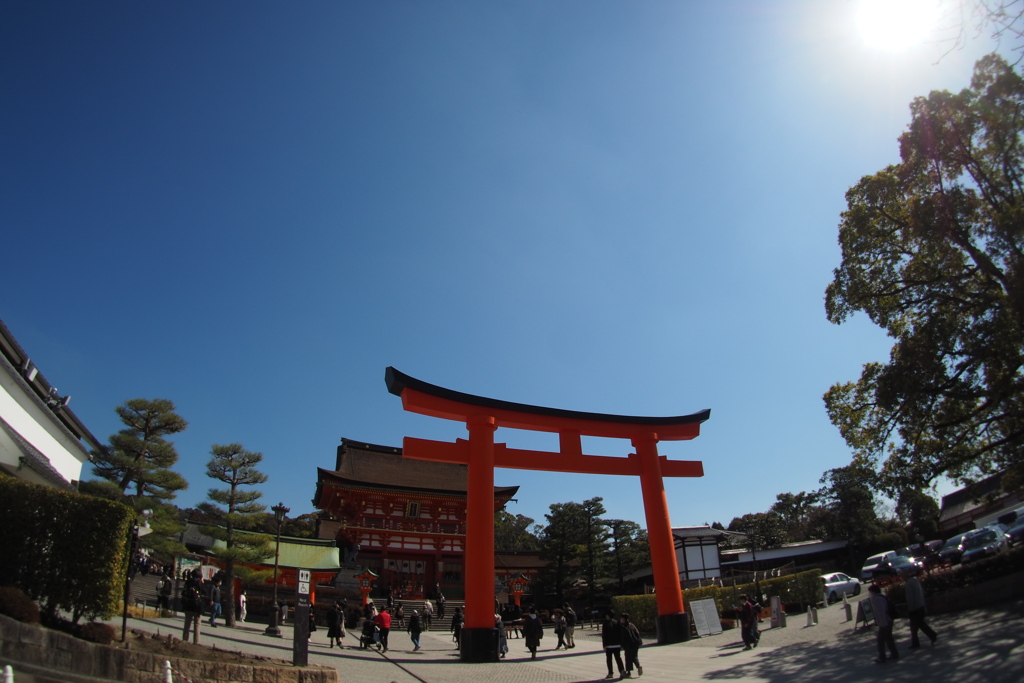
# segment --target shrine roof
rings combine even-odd
[[[431,462],[402,457],[402,448],[383,446],[343,439],[338,451],[337,470],[318,469],[320,481],[332,480],[341,483],[379,488],[427,491],[465,496],[468,486],[468,469],[466,465]],[[518,490],[518,486],[495,486],[495,493],[500,498],[511,498]]]

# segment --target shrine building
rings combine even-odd
[[[434,594],[439,587],[447,598],[460,599],[464,597],[464,562],[466,531],[468,469],[466,465],[442,463],[402,458],[402,448],[368,444],[343,438],[337,452],[336,469],[318,468],[318,480],[313,505],[320,511],[317,538],[337,540],[342,556],[378,575],[377,585],[380,590],[390,589],[400,597],[411,598]],[[518,486],[494,486],[494,511],[501,509],[518,492]]]

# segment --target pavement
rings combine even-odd
[[[1024,679],[1024,600],[1006,605],[982,608],[929,618],[929,623],[939,634],[938,643],[917,650],[910,650],[908,620],[898,620],[895,633],[901,660],[875,665],[877,653],[873,627],[855,629],[841,603],[818,611],[818,625],[807,626],[806,615],[790,615],[787,627],[772,629],[764,622],[759,647],[745,652],[737,630],[666,646],[652,645],[647,638],[639,654],[645,681],[721,681],[789,683],[796,681],[831,681],[842,683],[882,678],[888,681],[956,681],[960,683],[1021,683]],[[472,664],[460,662],[449,632],[423,632],[420,651],[414,653],[407,632],[393,630],[388,653],[359,649],[355,634],[346,636],[344,649],[328,648],[325,627],[315,632],[309,648],[309,663],[337,668],[341,680],[363,683],[477,683],[484,681],[548,683],[605,681],[606,668],[598,629],[577,628],[575,649],[554,651],[558,639],[547,630],[536,660],[531,659],[522,639],[510,639],[508,657],[496,663]],[[264,636],[262,625],[250,624],[212,629],[204,622],[200,643],[220,649],[291,661],[292,628],[283,625],[281,639]],[[180,635],[182,618],[129,619],[131,629]],[[51,679],[15,673],[15,683],[42,683]]]

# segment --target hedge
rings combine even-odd
[[[135,519],[135,512],[123,504],[26,482],[10,477],[0,477],[0,585],[15,585],[52,615],[60,609],[70,613],[76,623],[81,616],[109,618],[115,612],[123,590],[128,558],[128,533]]]
[[[779,596],[784,604],[813,604],[820,601],[822,596],[821,571],[816,569],[791,575],[763,580],[758,582],[761,592],[768,596]],[[611,599],[612,607],[617,613],[628,612],[631,620],[641,631],[652,633],[656,631],[657,607],[656,596],[652,594],[644,595],[616,596]],[[716,606],[720,615],[732,610],[737,603],[739,594],[747,593],[751,595],[755,593],[755,584],[751,583],[734,586],[707,586],[683,591],[685,610],[690,611],[691,602],[710,598],[715,600]]]

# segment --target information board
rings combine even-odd
[[[707,599],[690,602],[692,618],[699,637],[720,633],[722,632],[721,620],[714,599]]]
[[[311,603],[311,571],[299,569],[297,573],[293,636],[293,665],[305,667],[308,663],[309,619]]]
[[[870,622],[874,620],[873,607],[869,598],[859,600],[858,604],[857,617],[855,623],[855,630],[861,621],[863,621],[865,627],[869,626]]]

